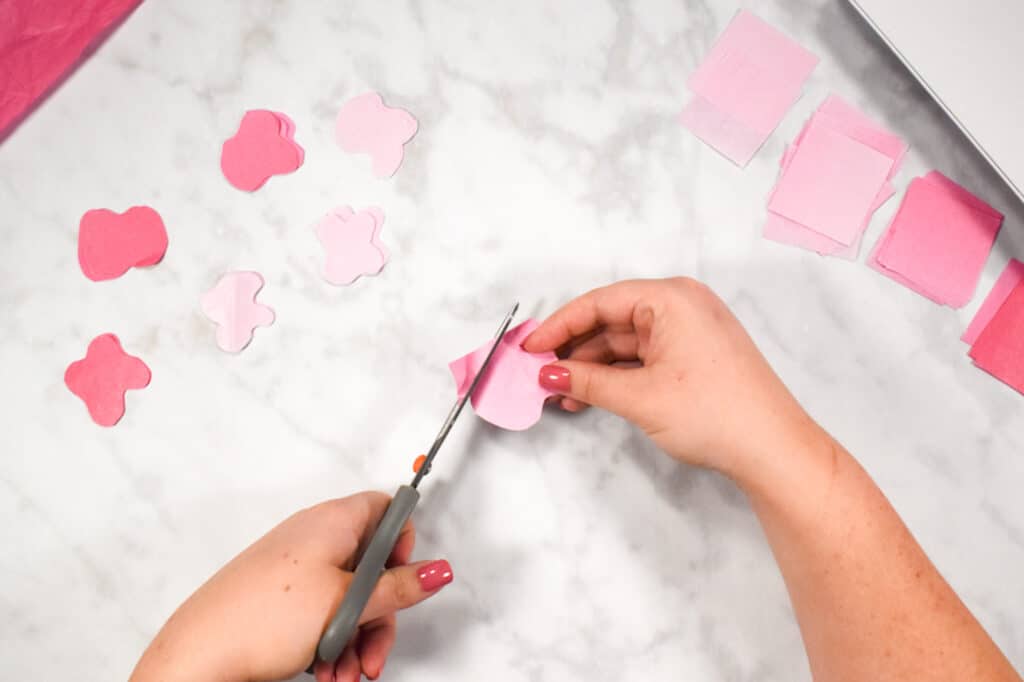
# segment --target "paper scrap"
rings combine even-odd
[[[381,95],[375,92],[369,92],[354,98],[343,105],[338,115],[336,125],[336,136],[339,144],[347,153],[365,153],[371,157],[374,174],[378,177],[391,177],[403,162],[405,144],[409,142],[418,130],[417,120],[406,110],[386,106]]]
[[[1018,284],[1024,281],[1024,262],[1012,258],[995,283],[960,339],[968,344],[973,345],[982,331],[986,327],[1005,300]]]
[[[361,276],[378,274],[389,260],[389,252],[380,237],[385,217],[381,209],[374,207],[356,213],[347,205],[335,209],[319,221],[315,228],[316,234],[326,253],[323,275],[328,282],[335,285],[349,285]]]
[[[83,61],[99,46],[142,0],[11,0],[0,4],[0,142],[4,139],[19,123]]]
[[[226,179],[236,188],[251,192],[257,190],[272,176],[291,173],[298,169],[304,161],[304,149],[293,140],[295,129],[294,122],[284,114],[265,110],[251,110],[246,112],[235,135],[224,142],[221,154],[221,169]]]
[[[470,400],[476,414],[493,425],[510,430],[524,430],[535,424],[541,417],[544,402],[553,392],[541,387],[537,381],[541,367],[558,360],[554,352],[530,353],[522,349],[521,345],[538,324],[535,320],[529,319],[506,332]],[[494,342],[489,341],[478,349],[450,363],[449,368],[455,380],[458,396],[465,395]]]
[[[116,335],[108,333],[98,336],[89,343],[85,358],[71,363],[65,371],[64,380],[70,391],[83,400],[93,421],[102,426],[114,426],[125,413],[125,394],[127,390],[145,388],[151,380],[150,368],[140,359],[125,353]]]
[[[949,185],[952,181],[937,174],[931,173],[912,181],[895,216],[868,260],[869,266],[937,303],[957,308],[964,306],[973,295],[982,271],[1002,223],[1002,215],[973,195]]]
[[[164,256],[168,245],[168,235],[159,213],[147,206],[134,206],[120,214],[107,209],[95,209],[87,211],[80,220],[78,239],[78,256],[80,267],[87,278],[94,281],[109,280],[123,275],[129,268],[150,266],[160,262]]]
[[[256,296],[264,285],[264,280],[259,273],[248,271],[233,271],[223,275],[214,287],[203,295],[200,302],[203,313],[217,325],[216,338],[218,346],[226,352],[237,353],[244,349],[252,340],[256,327],[265,327],[271,325],[275,319],[274,311],[267,306],[256,302]]]
[[[977,366],[1024,395],[1024,283],[1018,283],[980,333],[969,354]]]
[[[683,110],[679,121],[698,137],[738,165],[745,166],[778,125],[788,110],[798,99],[803,86],[818,62],[817,57],[749,11],[741,10],[735,16],[687,82],[693,97]]]

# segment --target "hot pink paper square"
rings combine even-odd
[[[982,331],[988,324],[1009,295],[1024,279],[1024,262],[1012,258],[1003,271],[960,339],[972,346]]]
[[[1020,283],[1010,293],[987,325],[981,332],[969,353],[976,365],[1024,395],[1024,283]]]
[[[768,210],[816,231],[835,241],[848,246],[854,244],[862,231],[865,218],[872,210],[880,190],[886,182],[893,163],[891,158],[824,125],[810,125],[783,174],[768,204]]]
[[[900,208],[876,249],[872,259],[881,271],[938,303],[958,308],[966,304],[973,295],[982,270],[1001,226],[1001,215],[989,207],[983,209],[973,202],[965,202],[963,194],[950,188],[944,179],[915,178],[908,188]]]

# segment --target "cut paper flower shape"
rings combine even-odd
[[[404,156],[404,146],[417,133],[418,121],[407,111],[386,106],[380,94],[375,92],[370,92],[354,98],[343,105],[337,117],[336,138],[343,150],[349,153],[365,153],[371,157],[373,172],[377,177],[385,178],[394,174],[401,164]]]
[[[108,333],[98,336],[89,344],[85,358],[71,363],[66,369],[64,380],[70,391],[83,400],[93,421],[102,426],[113,426],[121,419],[125,411],[125,392],[130,389],[141,389],[148,385],[151,379],[150,369],[141,359],[127,354],[122,348],[116,335]]]
[[[271,176],[290,173],[298,169],[304,160],[304,150],[293,139],[295,127],[291,119],[283,114],[265,110],[251,110],[246,112],[235,135],[224,142],[221,155],[221,169],[226,179],[236,188],[251,192],[261,187]]]
[[[788,110],[799,97],[803,86],[818,62],[817,57],[749,11],[739,10],[687,82],[693,96],[680,115],[680,122],[700,139],[739,166],[745,166],[778,125]]]
[[[315,226],[316,234],[326,252],[326,258],[323,275],[328,282],[335,285],[349,285],[361,276],[378,274],[389,259],[389,251],[379,239],[385,216],[380,208],[372,207],[356,213],[348,205],[334,209]]]
[[[495,354],[472,395],[471,402],[477,415],[494,425],[509,430],[526,430],[540,419],[545,399],[555,393],[540,386],[537,379],[542,366],[558,361],[555,353],[529,353],[520,346],[538,325],[535,320],[529,319],[507,332],[496,349]],[[478,349],[450,363],[449,368],[454,378],[459,397],[465,395],[494,342],[490,341]]]
[[[264,280],[259,273],[248,271],[236,271],[227,273],[221,277],[216,286],[201,297],[201,308],[205,315],[217,325],[216,337],[218,346],[224,351],[235,353],[240,352],[252,341],[254,328],[270,326],[276,318],[272,309],[255,301],[257,295],[264,285]]]
[[[1002,224],[1002,214],[937,171],[932,171],[923,177],[912,180],[897,212],[866,263],[870,267],[939,304],[957,308],[964,306],[973,296],[982,271]]]
[[[153,209],[147,206],[135,206],[120,214],[106,209],[95,209],[87,211],[80,219],[78,241],[78,257],[80,266],[86,277],[93,281],[109,280],[121,276],[130,268],[150,266],[160,262],[164,256],[168,245],[168,236],[160,215]]]

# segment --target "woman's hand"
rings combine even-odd
[[[589,404],[602,407],[638,424],[664,451],[677,459],[717,469],[735,478],[743,475],[766,452],[783,447],[815,425],[776,376],[736,318],[708,287],[688,278],[625,281],[591,291],[565,305],[541,324],[523,344],[530,353],[556,350],[566,359],[541,370],[540,384],[563,395],[562,407],[573,412]]]
[[[179,680],[277,680],[290,678],[306,669],[312,661],[318,640],[352,580],[356,552],[366,546],[391,500],[385,493],[367,492],[327,502],[294,514],[228,563],[178,609],[147,649],[132,675],[133,682]],[[416,539],[411,521],[404,528],[360,622],[361,629],[334,666],[318,662],[315,675],[318,682],[335,679],[339,682],[359,681],[360,674],[376,680],[395,641],[395,612],[425,600],[453,579],[447,561],[408,563]]]

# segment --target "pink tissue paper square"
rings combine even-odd
[[[867,263],[873,268],[937,303],[960,309],[973,296],[979,277],[1002,224],[1002,215],[973,195],[944,176],[934,173],[912,181],[896,214]]]
[[[60,84],[120,23],[142,0],[11,0],[0,3],[0,142],[4,139],[35,105]]]
[[[988,324],[1016,286],[1024,281],[1024,262],[1012,258],[997,280],[962,336],[961,340],[968,344],[973,345],[982,331]]]
[[[681,114],[681,122],[698,137],[740,166],[744,166],[777,126],[799,96],[803,86],[818,62],[817,57],[749,11],[741,10],[735,16],[699,66],[689,78],[688,86],[694,96]]]
[[[856,242],[863,229],[864,221],[874,207],[879,191],[887,181],[893,162],[891,158],[825,125],[811,124],[798,146],[773,193],[768,205],[769,210],[822,234],[837,242],[848,246]]]

